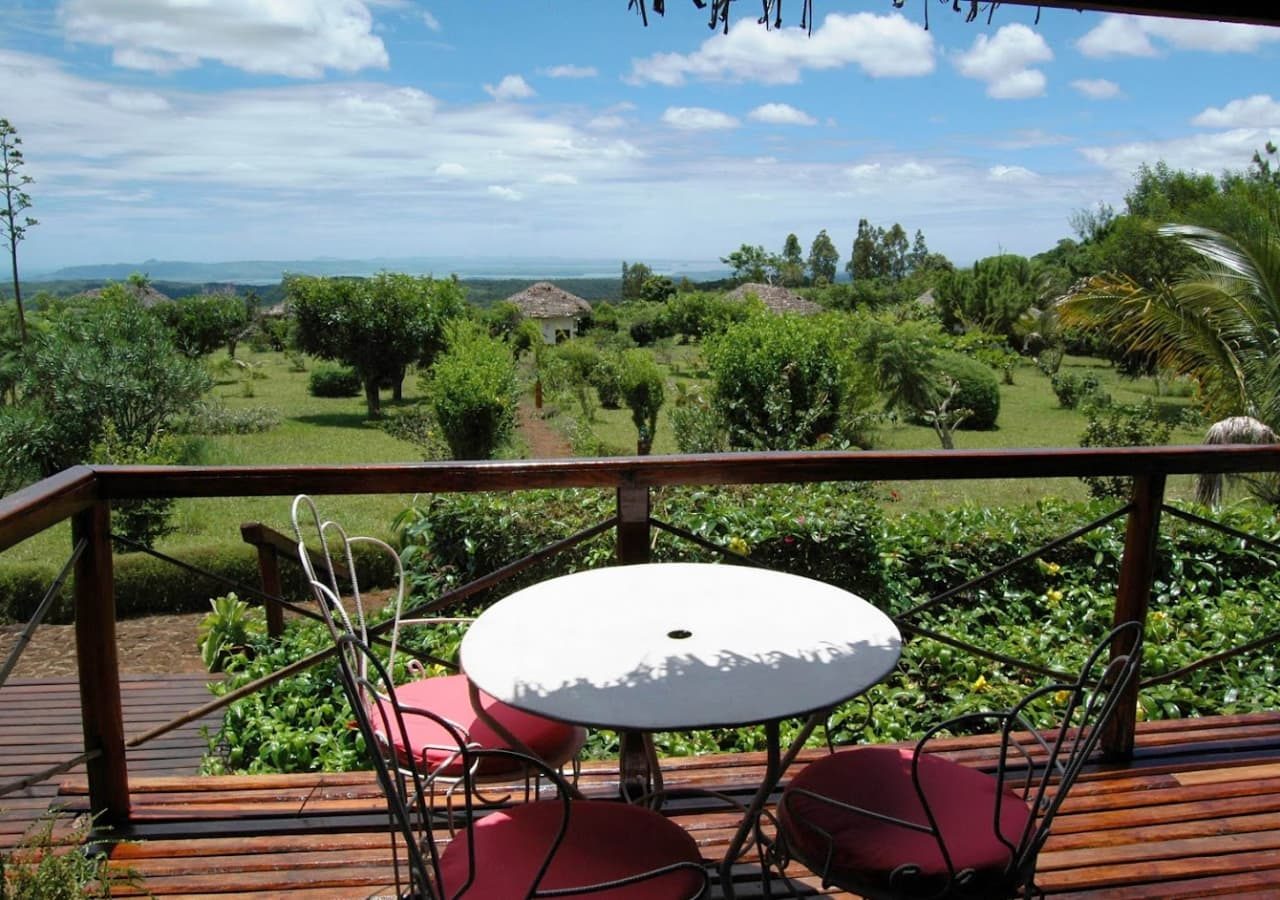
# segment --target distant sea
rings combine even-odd
[[[558,257],[498,258],[472,257],[407,257],[363,259],[259,260],[214,262],[151,260],[134,263],[116,263],[72,266],[51,270],[23,272],[24,280],[39,281],[70,280],[123,280],[138,272],[155,281],[200,283],[275,284],[286,274],[369,276],[381,271],[388,271],[444,277],[455,274],[461,278],[524,279],[617,278],[621,276],[622,260],[564,258]],[[642,262],[658,274],[704,281],[726,277],[730,271],[716,260],[638,259],[628,262]]]

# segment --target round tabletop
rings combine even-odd
[[[484,692],[519,709],[573,723],[620,729],[658,731],[752,724],[806,714],[846,701],[887,676],[900,653],[900,633],[886,615],[855,594],[806,577],[742,566],[680,563],[659,563],[601,568],[549,579],[516,592],[487,608],[469,628],[460,648],[462,669]]]

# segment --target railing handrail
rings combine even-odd
[[[991,450],[770,452],[502,461],[456,461],[394,464],[165,467],[157,466],[76,466],[0,500],[0,552],[79,511],[96,500],[247,496],[464,492],[576,487],[655,487],[686,484],[715,485],[837,481],[942,480],[1252,472],[1280,470],[1280,445],[1184,445],[1134,448],[1028,448]]]

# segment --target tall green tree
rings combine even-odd
[[[629,264],[623,260],[622,267],[622,281],[620,293],[620,300],[625,301],[642,299],[643,286],[647,279],[651,278],[654,274],[651,268],[643,263]]]
[[[805,264],[799,239],[794,233],[789,233],[785,239],[782,252],[778,260],[778,280],[783,286],[794,287],[804,284]]]
[[[385,384],[398,384],[410,364],[429,366],[443,346],[445,324],[462,313],[465,307],[464,291],[456,279],[443,280],[385,272],[368,279],[326,278],[311,276],[288,276],[285,280],[286,299],[297,323],[296,340],[298,348],[319,357],[341,362],[353,368],[362,380],[369,418],[381,417],[379,387]]]
[[[490,336],[482,323],[459,319],[449,322],[445,329],[447,347],[422,380],[430,405],[453,457],[457,459],[490,459],[510,439],[515,427],[518,387],[515,361],[509,346],[501,340]]]
[[[808,259],[808,268],[811,281],[816,285],[830,284],[835,281],[839,254],[825,229],[821,229],[812,242]]]
[[[0,187],[3,191],[3,205],[0,209],[0,232],[8,243],[16,307],[20,343],[26,344],[27,334],[18,267],[17,244],[24,239],[27,228],[38,224],[36,219],[21,215],[32,205],[31,198],[24,188],[34,180],[20,170],[26,164],[21,149],[22,140],[17,131],[7,119],[0,118]]]
[[[620,358],[619,379],[623,401],[631,412],[632,420],[637,430],[637,455],[648,455],[651,451],[656,429],[658,413],[664,402],[664,379],[662,371],[649,351],[637,348],[624,351]]]

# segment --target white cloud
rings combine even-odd
[[[504,200],[515,202],[523,199],[523,194],[516,190],[507,186],[497,185],[489,185],[487,191],[490,195],[498,197]]]
[[[880,17],[867,12],[848,15],[830,14],[810,36],[800,28],[768,29],[747,19],[740,19],[727,35],[718,33],[704,42],[699,49],[690,54],[660,53],[644,59],[632,60],[631,83],[655,83],[670,86],[682,85],[687,79],[788,84],[799,83],[803,69],[826,70],[855,65],[872,77],[905,77],[926,75],[935,69],[933,37],[917,24],[896,13]]]
[[[1243,99],[1232,100],[1222,108],[1209,108],[1203,111],[1192,120],[1193,125],[1212,128],[1263,127],[1273,127],[1280,126],[1280,104],[1269,95],[1259,94]]]
[[[1044,74],[1037,69],[1031,68],[1033,64],[1051,61],[1054,54],[1041,35],[1024,25],[1016,24],[1001,27],[992,38],[979,33],[970,49],[956,58],[956,68],[965,76],[987,83],[987,96],[998,99],[1023,99],[1043,95],[1046,81]]]
[[[1161,159],[1173,169],[1181,169],[1216,175],[1225,170],[1239,170],[1245,167],[1254,152],[1268,141],[1280,143],[1280,127],[1239,128],[1164,141],[1138,142],[1117,145],[1082,148],[1081,152],[1086,159],[1098,166],[1129,179],[1140,166]]]
[[[429,11],[423,10],[421,13],[421,19],[428,29],[434,32],[438,32],[442,30],[441,24],[436,16]]]
[[[661,117],[663,122],[673,127],[684,130],[719,130],[736,128],[739,123],[735,118],[719,111],[698,107],[668,107]]]
[[[867,163],[853,166],[846,169],[846,174],[855,179],[871,179],[876,177],[880,174],[881,167],[879,163]]]
[[[569,78],[574,79],[593,78],[598,76],[598,71],[595,67],[587,66],[579,66],[571,64],[565,64],[546,68],[542,73],[551,78]]]
[[[601,131],[616,130],[623,128],[626,124],[626,120],[622,116],[609,114],[592,117],[586,124],[589,129]]]
[[[988,177],[994,181],[1011,182],[1024,182],[1036,180],[1038,176],[1030,170],[1020,166],[995,165],[988,169]]]
[[[1077,41],[1076,46],[1079,51],[1086,56],[1097,58],[1105,58],[1117,56],[1138,56],[1149,57],[1157,55],[1156,49],[1143,29],[1137,17],[1125,16],[1106,16],[1101,23],[1092,29]]]
[[[507,75],[496,86],[487,84],[483,86],[485,91],[498,101],[526,99],[535,95],[536,91],[519,75]]]
[[[1255,53],[1266,43],[1280,40],[1280,35],[1274,27],[1196,20],[1110,15],[1077,41],[1076,47],[1086,56],[1099,57],[1132,56],[1151,57],[1159,54],[1157,42],[1174,49],[1226,53]]]
[[[362,0],[278,0],[268,3],[251,0],[64,0],[59,10],[59,19],[69,40],[112,47],[114,65],[161,73],[199,66],[205,59],[250,72],[316,79],[329,70],[352,72],[368,68],[387,68],[388,57],[381,39],[372,33],[373,18]]]
[[[453,178],[463,176],[467,174],[467,169],[461,164],[450,162],[445,162],[438,165],[434,170],[435,175],[446,178]]]
[[[106,100],[113,108],[126,112],[152,113],[163,112],[170,108],[168,101],[164,97],[152,92],[145,92],[118,90],[112,90],[107,93]]]
[[[817,124],[816,119],[801,110],[787,104],[779,103],[768,103],[757,107],[748,113],[748,118],[753,120],[770,124],[811,126]]]
[[[991,142],[992,146],[1001,149],[1023,150],[1043,147],[1058,146],[1069,143],[1074,139],[1065,135],[1046,132],[1041,129],[1023,129],[1012,132],[1009,137],[998,139]]]
[[[1115,83],[1105,79],[1078,79],[1071,82],[1071,86],[1086,97],[1097,100],[1111,99],[1120,96],[1120,87]]]
[[[579,179],[570,174],[564,173],[552,173],[538,177],[538,183],[550,185],[570,186],[579,184]]]

